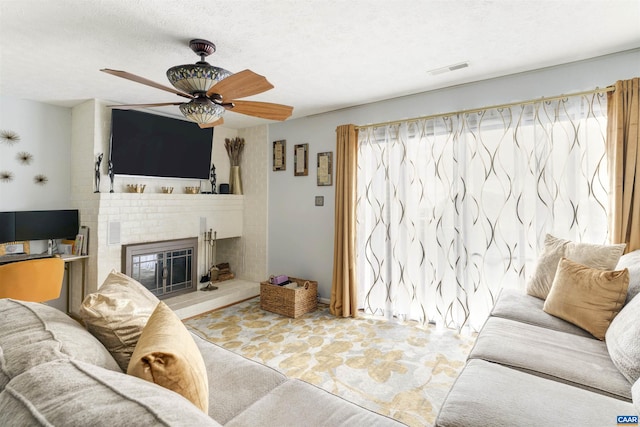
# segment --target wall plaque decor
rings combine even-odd
[[[303,144],[298,144],[294,146],[294,176],[308,176],[308,143]]]
[[[0,130],[0,142],[2,142],[8,145],[12,145],[18,143],[21,139],[19,135],[15,132],[10,130]]]
[[[7,183],[12,181],[14,177],[14,176],[13,172],[9,171],[1,171],[0,174],[0,182],[5,182]]]
[[[19,152],[16,157],[21,164],[26,165],[30,165],[33,160],[33,155],[30,153],[26,152],[22,151],[24,152]]]
[[[331,186],[333,182],[332,177],[333,177],[332,156],[332,152],[317,153],[317,186]]]
[[[37,174],[39,175],[34,176],[34,183],[40,185],[46,185],[48,181],[48,177],[42,174]]]
[[[273,171],[282,171],[286,170],[286,140],[273,141]]]

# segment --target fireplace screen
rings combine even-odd
[[[123,266],[126,274],[139,282],[160,299],[196,290],[197,286],[197,269],[195,263],[197,259],[197,238],[138,244],[123,246]]]

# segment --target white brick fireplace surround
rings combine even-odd
[[[135,243],[150,242],[193,237],[198,237],[198,272],[199,276],[207,270],[203,238],[201,230],[201,220],[205,223],[204,230],[211,229],[217,232],[217,239],[224,239],[242,236],[243,224],[243,196],[233,195],[174,194],[154,193],[150,194],[124,193],[100,193],[95,195],[98,202],[97,228],[91,233],[98,238],[97,253],[97,262],[98,280],[108,275],[112,268],[121,269],[122,245]]]
[[[202,185],[204,189],[209,190],[209,183],[190,180],[182,180],[124,177],[116,176],[113,193],[109,193],[109,180],[106,174],[106,161],[102,161],[100,193],[94,193],[94,163],[98,153],[104,153],[104,159],[108,158],[111,113],[102,101],[90,100],[72,109],[72,202],[80,211],[80,222],[90,228],[89,251],[86,279],[86,290],[89,294],[97,289],[112,269],[121,271],[121,248],[123,244],[149,242],[198,236],[198,278],[207,271],[202,228],[216,230],[218,239],[217,262],[229,262],[238,279],[238,286],[256,285],[259,290],[258,282],[268,277],[266,255],[268,154],[267,127],[263,126],[238,131],[233,129],[215,128],[212,159],[216,165],[219,183],[227,182],[229,166],[224,144],[224,138],[243,137],[246,143],[241,165],[244,195],[183,194],[182,187]],[[76,311],[81,301],[80,284],[74,279],[70,310]],[[144,193],[126,193],[125,188],[128,183],[147,184]],[[174,194],[160,193],[160,186],[174,186]]]

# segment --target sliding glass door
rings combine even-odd
[[[359,134],[357,225],[359,302],[368,313],[434,322],[457,328],[469,325],[476,330],[482,325],[502,287],[523,287],[533,268],[546,233],[573,240],[600,243],[607,242],[607,177],[605,153],[606,99],[604,95],[593,94],[556,100],[360,129]]]

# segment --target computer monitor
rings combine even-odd
[[[48,210],[44,211],[21,211],[15,212],[15,240],[21,241],[34,240],[61,239],[64,238],[75,238],[79,229],[79,215],[78,210]]]
[[[15,233],[15,212],[0,212],[0,243],[12,242],[16,240]]]

